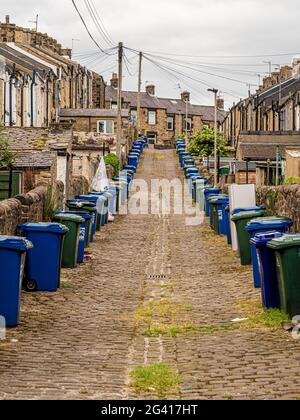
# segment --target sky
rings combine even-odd
[[[39,14],[39,31],[46,32],[68,48],[74,46],[74,58],[83,65],[102,74],[108,83],[112,72],[117,70],[117,60],[116,49],[109,49],[122,40],[126,48],[123,85],[125,91],[137,89],[138,67],[138,57],[136,51],[144,52],[143,67],[143,90],[149,82],[155,84],[157,96],[176,98],[180,96],[180,90],[187,90],[191,92],[191,102],[209,105],[213,103],[212,94],[208,93],[207,88],[218,88],[223,97],[227,108],[240,99],[247,96],[249,89],[253,92],[258,88],[259,80],[269,72],[269,66],[265,61],[271,61],[273,70],[279,65],[289,64],[294,55],[300,55],[300,15],[299,0],[194,0],[89,0],[94,6],[113,44],[108,43],[100,34],[87,9],[87,0],[74,0],[92,35],[102,50],[110,50],[103,54],[89,37],[73,5],[71,0],[50,1],[46,0],[10,0],[0,0],[0,21],[5,21],[5,15],[10,15],[11,21],[19,26],[32,27],[35,16]]]

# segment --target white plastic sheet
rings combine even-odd
[[[104,192],[108,190],[109,186],[109,181],[107,176],[107,172],[104,158],[102,158],[95,176],[92,182],[92,187],[93,191],[98,192]]]

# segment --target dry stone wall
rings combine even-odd
[[[287,216],[293,219],[294,223],[293,231],[300,232],[300,184],[295,185],[285,185],[277,187],[262,187],[257,189],[257,198],[258,204],[265,205],[271,215],[283,216]]]

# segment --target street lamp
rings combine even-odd
[[[218,183],[218,156],[217,133],[217,98],[218,90],[216,89],[208,89],[208,92],[210,92],[214,94],[215,107],[215,111],[214,130],[214,157],[215,167],[214,182],[214,186],[216,187]]]

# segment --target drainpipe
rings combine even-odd
[[[23,83],[21,89],[21,127],[25,126],[24,125],[24,90],[25,82],[25,78],[23,78]]]
[[[48,75],[46,83],[46,125],[48,128],[49,124],[49,75]]]
[[[31,86],[31,127],[34,127],[34,95],[34,90],[36,74],[36,72],[34,69],[33,76]]]

